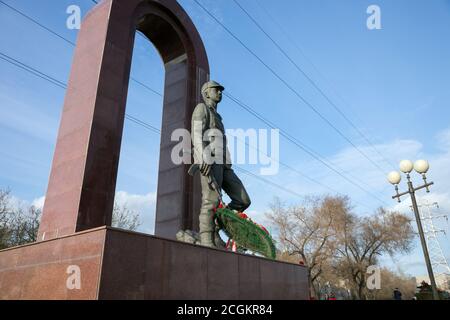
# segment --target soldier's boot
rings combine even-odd
[[[200,245],[208,247],[215,247],[215,245],[213,239],[213,232],[211,231],[206,231],[204,232],[200,232]]]
[[[213,209],[214,207],[214,201],[204,201],[203,205],[200,212],[199,219],[199,228],[200,244],[204,246],[211,247],[215,247],[214,234],[215,229],[214,220],[214,215],[215,213]]]

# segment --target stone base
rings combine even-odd
[[[262,300],[267,299],[309,299],[309,291],[306,267],[302,266],[198,246],[108,227],[103,227],[51,240],[0,251],[0,299],[184,299],[221,299],[225,300],[248,299]],[[74,288],[78,269],[80,277],[80,289]]]

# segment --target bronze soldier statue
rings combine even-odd
[[[211,182],[214,182],[215,186],[225,191],[232,201],[226,206],[230,209],[242,212],[250,206],[251,202],[246,190],[241,181],[233,171],[227,146],[224,126],[222,122],[222,118],[217,111],[217,108],[222,99],[222,94],[224,87],[214,81],[209,81],[203,85],[201,91],[204,102],[197,105],[192,115],[191,132],[192,141],[194,149],[194,165],[197,165],[201,174],[202,202],[199,218],[199,232],[200,244],[209,247],[223,247],[224,243],[220,238],[214,220],[214,210],[218,205],[221,198],[220,191],[213,187]]]

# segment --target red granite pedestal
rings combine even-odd
[[[261,300],[270,299],[309,299],[307,269],[302,266],[251,256],[202,247],[147,235],[108,227],[102,227],[50,240],[0,251],[0,299],[86,299],[90,300],[129,299],[222,299],[226,300],[249,299]],[[73,276],[71,266],[79,267],[81,289],[71,289],[67,284],[69,277]]]

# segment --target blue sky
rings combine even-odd
[[[212,19],[193,0],[179,0],[192,19],[204,41],[211,67],[211,77],[222,83],[228,92],[246,103],[287,132],[303,142],[345,174],[358,181],[376,197],[363,192],[282,138],[280,142],[280,160],[331,187],[351,196],[358,214],[367,215],[381,204],[408,213],[409,201],[398,205],[390,199],[393,190],[384,177],[400,160],[426,158],[431,164],[430,177],[436,184],[426,199],[441,202],[441,212],[450,211],[450,173],[447,167],[450,159],[450,112],[448,106],[450,99],[450,45],[448,39],[450,27],[450,0],[420,1],[367,1],[363,0],[345,1],[328,0],[314,1],[239,1],[242,5],[375,146],[376,152],[289,62],[231,0],[200,0],[213,14],[361,150],[383,169],[378,169],[313,112]],[[11,187],[15,198],[31,203],[40,203],[45,195],[65,91],[0,59],[0,187]],[[152,233],[158,162],[159,136],[131,122],[126,122],[124,132],[117,188],[117,200],[143,212],[143,231]],[[0,51],[63,82],[67,82],[74,50],[73,46],[39,27],[0,3]],[[89,0],[3,0],[71,41],[76,42],[77,30],[66,29],[67,7],[74,4],[79,6],[84,16],[94,4]],[[164,74],[162,64],[153,46],[142,38],[137,36],[133,58],[132,77],[162,93]],[[160,127],[162,98],[131,81],[126,112],[154,126]],[[253,201],[248,213],[261,222],[273,194],[290,203],[302,202],[300,198],[241,174]],[[283,167],[279,173],[265,178],[303,195],[317,195],[330,192]],[[267,128],[264,124],[225,98],[219,107],[227,128]],[[425,274],[418,243],[412,256],[398,258],[395,266],[410,274]],[[377,4],[381,10],[382,30],[369,30],[366,26],[367,6]],[[447,237],[441,237],[446,257],[450,259],[450,247]],[[289,38],[273,22],[266,11],[283,27]],[[246,165],[245,169],[258,173],[258,165]]]

